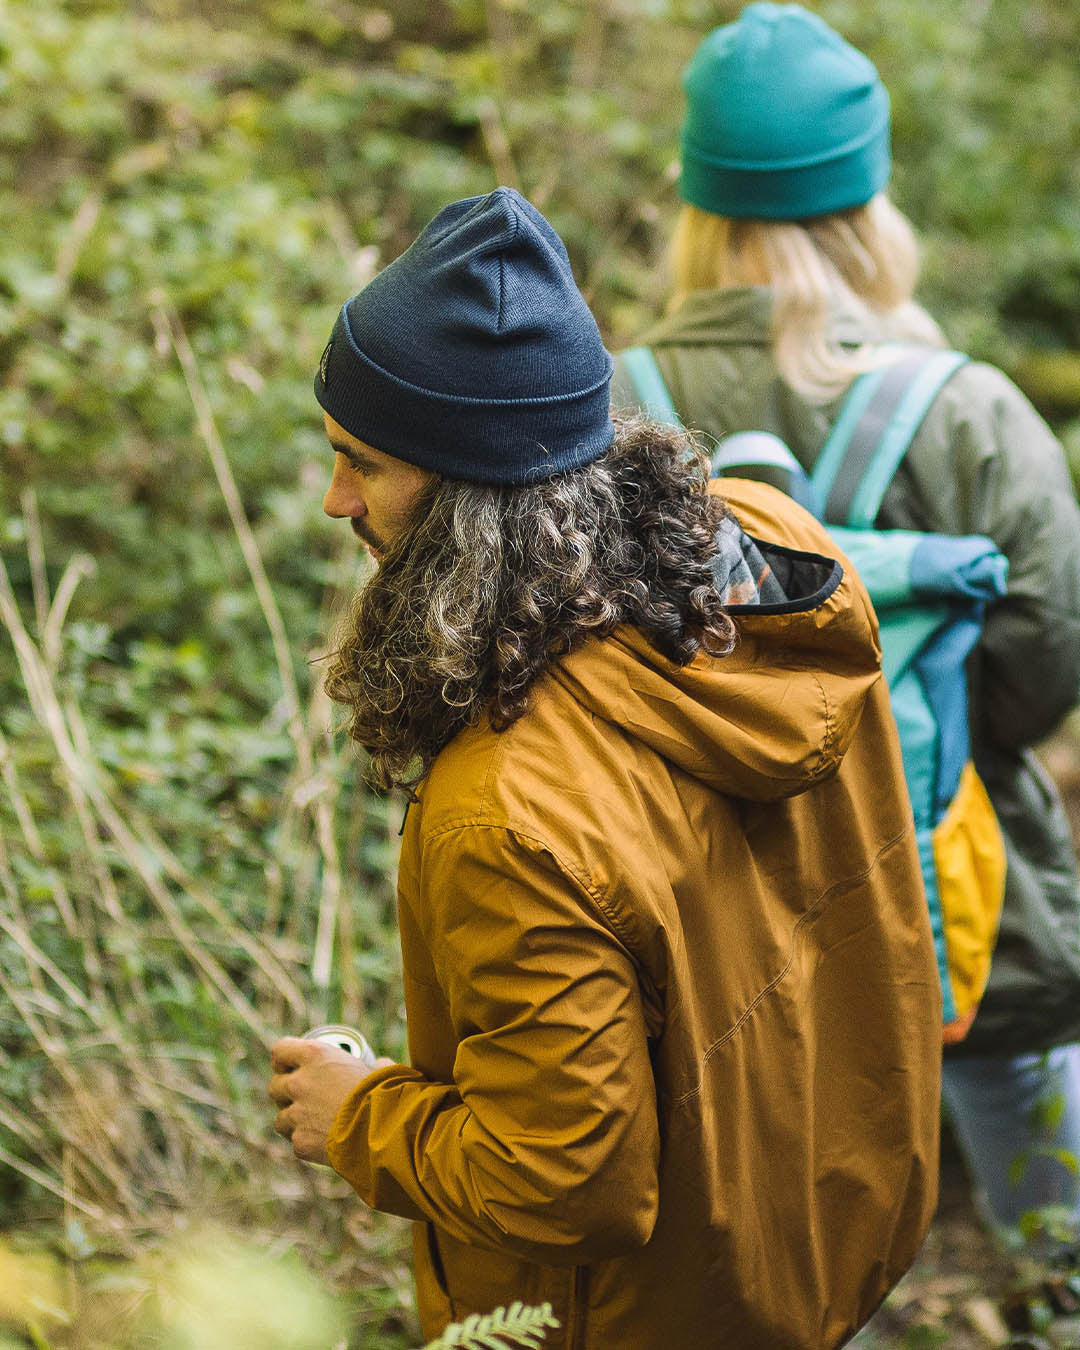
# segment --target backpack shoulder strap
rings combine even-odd
[[[918,351],[901,356],[894,364],[863,374],[855,380],[813,470],[812,478],[819,500],[823,500],[825,522],[859,528],[872,527],[886,489],[939,390],[968,357],[953,351]]]
[[[651,349],[644,345],[623,350],[619,357],[631,381],[640,403],[650,418],[681,428],[683,424],[675,408]]]
[[[788,488],[790,496],[817,515],[817,500],[805,471],[790,450],[779,438],[764,432],[743,432],[729,436],[720,442],[711,458],[711,472],[717,476],[734,467],[782,469],[788,476]],[[684,425],[675,408],[651,349],[643,345],[622,351],[619,358],[632,383],[639,401],[649,416],[680,428]]]

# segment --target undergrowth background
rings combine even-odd
[[[293,1165],[264,1100],[267,1043],[319,1020],[359,1021],[384,1052],[404,1051],[392,879],[401,804],[369,795],[354,757],[335,740],[317,676],[331,615],[362,575],[353,540],[318,511],[329,466],[310,378],[337,309],[447,201],[511,182],[529,195],[565,236],[579,282],[613,348],[627,342],[664,302],[663,249],[675,210],[679,72],[702,35],[741,7],[712,0],[183,0],[8,0],[0,6],[0,1225],[0,1291],[5,1260],[42,1262],[38,1334],[58,1345],[113,1346],[159,1284],[197,1248],[209,1307],[221,1233],[243,1233],[279,1272],[278,1299],[310,1270],[339,1297],[328,1315],[342,1346],[415,1346],[404,1225],[367,1214],[333,1176]],[[1007,367],[1053,422],[1080,471],[1080,19],[1073,0],[825,0],[812,6],[875,59],[894,97],[895,198],[920,227],[927,257],[922,296],[955,343]],[[26,1334],[29,1322],[0,1296],[0,1323]],[[275,1300],[270,1289],[248,1300],[250,1317]]]

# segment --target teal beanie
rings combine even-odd
[[[786,220],[807,218],[864,204],[887,184],[890,170],[890,116],[888,95],[873,64],[819,18],[796,4],[753,3],[745,8],[737,21],[716,29],[702,42],[683,74],[687,111],[681,134],[683,200],[707,211],[734,218]]]

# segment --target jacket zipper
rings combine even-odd
[[[585,1350],[588,1313],[589,1271],[588,1266],[577,1266],[573,1271],[570,1302],[569,1325],[567,1331],[567,1350]]]

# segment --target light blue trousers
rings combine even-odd
[[[1069,1045],[1040,1054],[1012,1058],[980,1057],[946,1058],[943,1071],[943,1099],[973,1184],[976,1204],[988,1224],[1007,1245],[1019,1246],[1030,1233],[1031,1220],[1023,1217],[1039,1210],[1045,1215],[1037,1245],[1051,1246],[1080,1239],[1080,1045]]]

